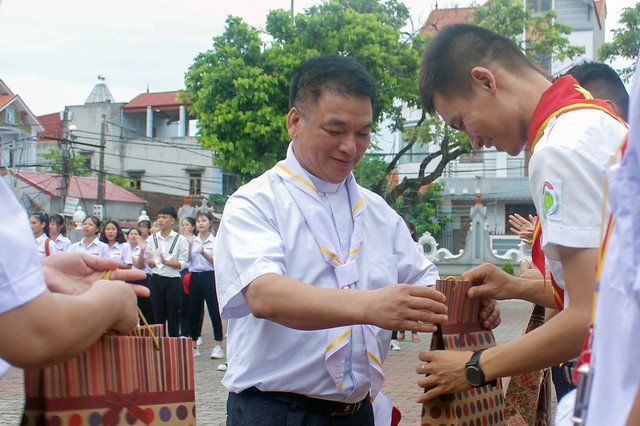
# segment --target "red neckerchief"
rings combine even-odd
[[[550,121],[567,112],[583,109],[597,109],[603,111],[624,124],[623,120],[618,116],[610,102],[604,100],[594,99],[592,95],[577,82],[571,75],[558,78],[547,91],[543,93],[533,115],[527,134],[528,145],[532,155],[536,145]],[[532,250],[532,261],[545,278],[545,259],[541,243],[542,231],[539,217],[534,230]],[[551,279],[554,301],[559,310],[564,309],[564,291],[556,282],[552,274]]]

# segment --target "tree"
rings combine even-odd
[[[191,111],[198,116],[200,129],[199,138],[202,143],[216,152],[216,162],[228,172],[238,174],[242,182],[264,171],[285,154],[288,139],[285,120],[288,109],[288,87],[294,71],[304,60],[322,53],[336,53],[355,57],[370,71],[378,84],[379,92],[375,101],[374,124],[378,125],[384,117],[389,117],[395,130],[403,127],[402,105],[418,106],[418,94],[415,87],[419,55],[419,44],[415,36],[401,31],[409,17],[408,9],[397,0],[330,0],[298,14],[293,23],[288,11],[282,9],[271,11],[267,17],[266,29],[261,31],[246,24],[239,17],[228,17],[223,35],[214,38],[212,49],[197,56],[185,77],[185,95],[191,103]],[[261,37],[270,39],[264,44]]]
[[[70,166],[69,171],[69,175],[76,176],[88,176],[91,174],[91,170],[87,167],[84,156],[72,154],[69,162]],[[62,165],[62,157],[61,153],[58,149],[52,148],[41,156],[50,162],[49,163],[48,169],[51,173],[58,174],[63,174]]]
[[[629,81],[635,70],[638,54],[640,47],[640,2],[637,2],[635,6],[623,9],[619,22],[623,27],[613,30],[614,37],[612,42],[603,44],[598,51],[599,60],[608,61],[618,58],[624,58],[630,60],[630,65],[619,70],[618,71],[622,78]]]

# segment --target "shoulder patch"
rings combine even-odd
[[[543,209],[545,218],[550,219],[560,219],[562,211],[561,207],[562,201],[562,181],[545,181],[543,188]]]

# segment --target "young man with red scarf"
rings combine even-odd
[[[527,144],[532,155],[529,165],[530,186],[540,221],[532,256],[544,275],[545,261],[553,276],[552,282],[511,277],[492,265],[484,264],[465,273],[462,278],[483,285],[469,290],[470,298],[489,293],[496,299],[524,299],[544,306],[562,309],[559,314],[543,326],[514,341],[486,350],[479,355],[469,352],[422,351],[417,373],[429,375],[418,380],[419,386],[430,389],[418,400],[428,400],[440,395],[483,385],[495,379],[555,365],[574,358],[579,354],[588,329],[596,281],[595,270],[602,218],[604,173],[608,163],[626,132],[626,126],[607,101],[596,100],[570,76],[561,77],[552,84],[536,70],[516,44],[499,34],[471,25],[452,25],[442,30],[429,43],[423,57],[420,78],[420,92],[424,109],[431,114],[438,113],[448,126],[468,134],[473,149],[492,148],[516,156]]]

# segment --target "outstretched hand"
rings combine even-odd
[[[425,393],[419,396],[417,402],[422,403],[435,398],[440,395],[463,391],[472,388],[465,378],[465,366],[472,356],[473,352],[463,351],[440,351],[422,351],[419,355],[419,359],[424,362],[416,367],[416,372],[422,375],[427,374],[427,376],[418,379],[418,386],[426,389]]]
[[[524,243],[531,246],[533,242],[533,235],[536,219],[536,217],[530,214],[528,219],[525,218],[516,213],[516,214],[509,215],[509,223],[511,227],[510,229],[513,233],[517,234]]]
[[[517,291],[518,287],[515,278],[494,265],[488,263],[484,263],[469,270],[462,274],[461,279],[472,282],[475,285],[469,289],[468,294],[469,298],[475,298],[479,297],[500,300],[504,300],[517,298]]]
[[[102,273],[106,271],[113,270],[110,276],[110,280],[129,281],[137,281],[145,278],[145,272],[133,269],[127,270],[118,269],[118,262],[111,259],[102,258],[85,253],[71,252],[47,257],[42,260],[42,269],[45,281],[50,291],[72,295],[81,294],[88,290],[92,284],[101,279]],[[133,285],[134,292],[139,296],[145,297],[149,295],[149,291],[145,286]]]

